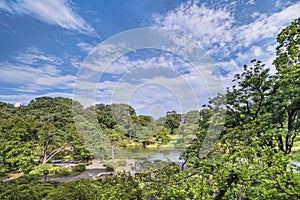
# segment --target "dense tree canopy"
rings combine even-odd
[[[62,158],[67,155],[69,155],[75,159],[90,159],[92,156],[83,145],[74,127],[74,123],[72,113],[72,103],[71,99],[59,98],[42,97],[31,101],[26,107],[18,108],[14,108],[14,106],[6,104],[2,104],[1,111],[5,117],[1,118],[0,131],[1,154],[2,165],[1,172],[16,171],[21,171],[26,172],[35,166],[40,164],[44,164],[55,158]]]

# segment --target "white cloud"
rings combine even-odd
[[[176,110],[183,113],[192,110],[196,110],[208,102],[208,97],[213,97],[218,93],[224,93],[225,88],[222,78],[215,75],[209,65],[199,66],[195,67],[175,56],[169,53],[163,53],[157,57],[152,57],[145,59],[138,59],[132,60],[125,56],[121,57],[118,61],[112,64],[105,72],[111,75],[120,75],[118,80],[101,80],[98,84],[95,96],[96,102],[102,102],[107,103],[118,102],[127,103],[131,105],[136,109],[138,113],[145,114],[150,114],[151,109],[154,105],[158,105],[165,110]],[[95,91],[90,89],[95,87],[96,83],[87,81],[75,86],[88,93]],[[90,95],[91,99],[93,95],[87,94],[80,94],[83,99]],[[88,102],[92,102],[90,98]]]
[[[275,6],[276,8],[280,8],[282,5],[282,4],[281,0],[276,0]]]
[[[76,45],[82,50],[88,53],[93,50],[94,46],[90,44],[83,42],[81,42]]]
[[[18,102],[21,102],[27,104],[32,100],[35,98],[44,96],[55,97],[59,97],[72,98],[72,93],[54,92],[50,92],[48,93],[40,94],[36,95],[28,94],[24,94],[12,95],[14,94],[8,95],[0,95],[0,100],[1,102],[5,102],[9,103],[14,104]]]
[[[246,47],[251,46],[254,42],[269,38],[275,38],[278,33],[287,25],[293,21],[295,19],[299,17],[300,6],[300,2],[297,3],[286,8],[279,12],[273,14],[269,16],[263,14],[255,21],[249,24],[243,25],[236,28],[235,33],[237,40],[238,41],[239,41],[241,46]]]
[[[0,9],[1,9],[8,12],[13,12],[13,11],[7,3],[6,1],[0,1]]]
[[[249,0],[248,3],[248,4],[253,5],[255,5],[256,1],[257,0]]]
[[[271,15],[255,12],[252,15],[252,22],[244,24],[236,18],[233,12],[228,7],[218,8],[210,8],[204,5],[189,4],[183,4],[174,10],[162,15],[155,15],[155,26],[173,31],[178,31],[201,44],[215,60],[215,66],[229,72],[225,75],[218,76],[213,73],[211,64],[204,60],[201,66],[200,65],[195,68],[188,64],[177,59],[176,56],[163,53],[159,56],[140,59],[125,56],[119,57],[115,57],[109,53],[125,48],[122,44],[108,44],[97,52],[97,48],[94,52],[94,54],[84,66],[91,71],[83,79],[82,92],[94,92],[96,102],[102,102],[106,103],[119,102],[128,103],[132,105],[136,108],[138,113],[149,114],[151,108],[155,105],[165,110],[175,109],[179,111],[180,109],[184,112],[195,109],[203,104],[207,103],[209,97],[213,97],[220,92],[224,92],[225,87],[232,85],[233,74],[240,73],[240,67],[244,64],[248,64],[252,59],[256,58],[265,62],[271,66],[271,61],[274,57],[274,49],[275,37],[281,29],[294,19],[299,8],[300,3],[285,8],[279,12]],[[96,83],[91,81],[87,77],[104,72],[110,75],[111,79],[100,80],[97,90],[90,90],[95,87]],[[179,47],[185,46],[187,40],[184,39],[177,42]],[[272,39],[273,43],[260,45],[264,39]],[[163,68],[168,68],[176,72],[174,77]],[[84,42],[77,45],[82,48],[88,47]],[[86,102],[92,102],[91,100],[94,96],[91,94]],[[84,98],[88,95],[79,94]],[[157,68],[162,71],[159,75]],[[196,100],[196,105],[191,101]],[[111,60],[115,60],[111,65]],[[253,0],[248,3],[254,3]]]
[[[16,87],[11,89],[15,91],[31,93],[41,91],[65,89],[71,89],[73,85],[74,81],[76,77],[69,75],[60,75],[59,73],[60,71],[54,66],[50,65],[46,65],[42,67],[37,68],[26,65],[9,63],[5,62],[0,64],[0,78],[2,83],[16,84]]]
[[[180,112],[184,113],[191,110],[197,110],[204,104],[208,102],[208,97],[214,97],[219,92],[223,93],[225,88],[221,81],[223,81],[217,77],[212,75],[209,76],[204,74],[201,75],[196,74],[184,75],[176,77],[157,76],[150,78],[135,77],[139,82],[135,83],[123,81],[117,82],[107,82],[104,84],[99,84],[100,91],[96,92],[98,98],[102,103],[105,99],[107,103],[114,102],[119,102],[128,103],[134,106],[139,113],[149,114],[151,106],[159,105],[166,110],[172,110],[174,109]]]
[[[61,71],[59,69],[58,70],[56,66],[52,65],[46,64],[43,69],[44,74],[47,74],[51,76],[59,76],[59,75]]]
[[[113,63],[112,64],[105,72],[117,75],[115,74],[120,74],[129,73],[135,70],[140,67],[144,68],[167,67],[172,69],[175,70],[179,68],[179,65],[183,65],[184,63],[179,59],[174,59],[174,56],[171,55],[167,53],[163,53],[158,57],[153,57],[145,59],[139,59],[133,60],[129,58],[127,57],[129,56],[123,56]]]
[[[16,86],[10,90],[26,93],[35,93],[40,91],[73,89],[72,87],[76,77],[68,74],[62,75],[62,73],[58,66],[64,63],[61,59],[53,55],[48,55],[34,48],[29,48],[23,53],[19,53],[17,56],[13,57],[14,60],[10,62],[0,62],[0,79],[2,83],[7,84],[13,84]]]
[[[26,104],[35,97],[34,95],[23,94],[13,95],[14,94],[6,95],[1,95],[0,93],[0,100],[1,102],[5,102],[13,104],[13,105],[18,102],[21,102]]]
[[[28,65],[35,65],[41,63],[41,62],[55,65],[59,65],[63,63],[63,60],[53,55],[46,55],[42,52],[35,48],[27,48],[25,51],[25,53],[20,53],[16,56],[13,57],[14,60],[20,63],[22,63]]]
[[[165,110],[173,109],[180,110],[184,112],[195,109],[202,104],[207,103],[208,97],[213,97],[220,92],[224,92],[225,87],[232,85],[233,74],[240,73],[240,67],[244,64],[248,64],[254,58],[264,61],[271,68],[271,62],[274,58],[275,40],[274,38],[278,32],[295,18],[299,9],[300,3],[288,7],[277,13],[271,15],[263,14],[257,12],[252,15],[254,21],[243,26],[227,8],[212,9],[203,5],[199,6],[195,4],[183,4],[174,10],[164,15],[159,15],[155,16],[155,25],[164,28],[171,30],[178,31],[187,35],[200,43],[210,54],[219,56],[214,65],[230,72],[219,77],[213,74],[211,68],[207,66],[195,68],[182,62],[167,54],[162,54],[156,57],[143,59],[130,59],[125,56],[121,57],[110,66],[104,70],[99,68],[98,72],[104,72],[114,75],[118,75],[123,77],[118,81],[111,81],[107,80],[99,83],[96,95],[97,100],[108,103],[115,102],[131,103],[141,113],[149,114],[151,107],[155,105]],[[169,76],[165,72],[160,74],[156,74],[156,68],[163,68],[164,66],[177,72],[177,76]],[[273,43],[261,45],[256,44],[256,42],[261,42],[265,39],[272,39]],[[94,60],[89,68],[96,69],[98,63]],[[181,69],[184,69],[187,73],[182,73]],[[196,99],[196,105],[191,101]],[[131,81],[134,76],[135,81]]]
[[[3,62],[5,63],[0,63],[0,72],[1,82],[9,83],[18,84],[26,83],[32,81],[36,78],[37,78],[36,74],[39,74],[40,70],[26,66],[20,66],[12,65],[14,64],[7,62]]]
[[[194,67],[167,53],[163,53],[159,56],[140,59],[133,59],[126,56],[114,57],[108,53],[124,48],[121,43],[113,44],[108,44],[98,52],[95,49],[95,56],[91,57],[89,63],[85,63],[85,67],[90,70],[91,76],[98,75],[104,72],[110,75],[110,79],[100,80],[96,93],[95,91],[96,81],[85,79],[80,80],[77,85],[81,92],[95,92],[96,100],[105,103],[120,102],[130,103],[141,113],[147,113],[153,105],[158,105],[165,110],[180,109],[184,112],[195,109],[203,104],[207,103],[208,97],[213,97],[219,92],[223,92],[225,86],[230,86],[234,74],[239,73],[239,66],[247,64],[254,58],[264,61],[269,68],[274,58],[275,38],[279,31],[299,15],[300,3],[297,3],[271,15],[255,12],[251,16],[253,21],[247,24],[242,24],[228,8],[210,8],[204,5],[188,4],[183,4],[174,10],[162,15],[155,16],[155,25],[164,28],[181,32],[200,43],[215,60],[215,66],[230,72],[219,77],[214,74],[210,65],[204,60],[203,65]],[[15,90],[26,92],[35,92],[43,90],[60,89],[70,89],[73,85],[75,77],[70,75],[61,75],[61,71],[56,66],[62,64],[62,60],[51,55],[47,55],[35,49],[14,57],[20,63],[14,64],[6,62],[0,63],[0,77],[2,82],[20,84]],[[40,11],[44,9],[40,2],[36,5],[27,5],[29,1],[25,1],[17,4],[0,2],[0,9],[21,14],[31,14],[43,21],[61,26],[68,29],[91,33],[92,29],[88,31],[82,27],[86,22],[73,12],[69,4],[61,1],[48,4],[63,5],[63,16],[68,12],[72,18],[66,18],[67,22],[49,13],[55,6],[49,9],[42,18]],[[82,50],[88,52],[92,51],[92,46],[81,41],[77,46]],[[77,97],[87,98],[86,103],[95,100],[80,93]],[[273,43],[259,45],[266,39],[272,39]],[[75,58],[70,61],[78,67],[81,63]],[[174,74],[169,73],[166,68],[173,70]],[[185,40],[177,41],[184,46]],[[32,67],[40,63],[44,63],[39,67]],[[115,59],[115,63],[109,63]],[[90,74],[84,74],[87,78]]]
[[[250,50],[251,51],[253,52],[253,56],[256,58],[261,57],[263,54],[262,48],[258,46],[252,46]]]
[[[205,5],[191,4],[182,4],[177,8],[175,10],[171,11],[164,15],[159,15],[155,16],[155,25],[173,30],[180,31],[190,36],[200,42],[201,45],[211,54],[218,54],[218,56],[227,57],[235,51],[243,47],[249,47],[255,42],[270,38],[274,39],[279,32],[280,31],[293,20],[299,16],[300,2],[285,8],[279,12],[269,15],[262,13],[255,12],[251,15],[254,21],[248,24],[240,25],[239,19],[235,19],[233,13],[227,7],[221,8],[210,8]],[[249,3],[253,3],[255,1],[249,1]]]
[[[72,67],[77,68],[79,68],[82,62],[79,58],[75,57],[73,57],[69,56],[69,59]]]
[[[71,6],[69,1],[61,0],[42,1],[36,0],[20,0],[15,2],[9,1],[4,1],[0,2],[0,9],[11,13],[24,14],[29,15],[41,21],[59,26],[65,29],[73,30],[78,31],[82,33],[87,34],[94,36],[97,36],[95,30],[82,18],[73,10]]]
[[[196,4],[182,4],[175,10],[170,12],[165,15],[157,15],[155,18],[155,24],[168,29],[180,31],[187,35],[188,35],[200,42],[201,45],[209,51],[212,47],[215,52],[219,52],[218,48],[219,49],[224,47],[233,40],[233,35],[232,30],[234,22],[234,18],[231,13],[226,10],[226,8],[211,9],[203,5],[199,6]]]
[[[272,15],[255,11],[251,14],[253,21],[246,24],[235,17],[234,13],[235,9],[230,8],[226,6],[219,8],[213,6],[209,7],[205,4],[200,5],[196,3],[184,3],[175,9],[165,14],[155,16],[155,25],[161,27],[181,32],[200,42],[209,55],[213,57],[216,66],[220,67],[231,72],[226,76],[231,79],[231,75],[239,72],[238,68],[256,58],[266,62],[272,69],[272,64],[271,60],[274,59],[274,46],[276,43],[276,37],[279,32],[292,21],[299,16],[300,2],[287,6]],[[255,1],[248,1],[248,4],[255,4]],[[267,45],[264,41],[268,40]],[[277,5],[281,2],[278,0]],[[232,63],[232,67],[228,66]]]

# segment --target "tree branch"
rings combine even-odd
[[[47,156],[45,155],[44,159],[42,164],[45,164],[51,159],[58,153],[62,151],[63,151],[67,144],[68,143],[64,143],[60,148],[54,150]]]

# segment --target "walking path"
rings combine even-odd
[[[64,177],[49,178],[49,180],[51,180],[61,182],[68,182],[83,179],[94,179],[107,176],[111,174],[111,172],[108,172],[104,166],[103,167],[103,162],[100,161],[102,160],[93,160],[91,165],[86,166],[86,170],[82,173],[76,176]]]

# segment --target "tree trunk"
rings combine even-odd
[[[44,150],[41,156],[42,156],[42,163],[40,164],[45,164],[50,160],[58,153],[62,151],[63,151],[67,144],[65,142],[65,144],[60,147],[61,148],[56,149],[49,153],[49,154],[48,156],[45,148]]]
[[[115,153],[114,149],[115,151],[115,147],[112,143],[111,148],[112,160],[116,159],[115,158]]]
[[[232,171],[231,173],[227,179],[226,180],[226,187],[221,189],[222,190],[219,190],[213,198],[212,200],[218,200],[222,199],[222,198],[225,194],[227,190],[231,187],[232,183],[238,178],[237,175],[235,175]]]

